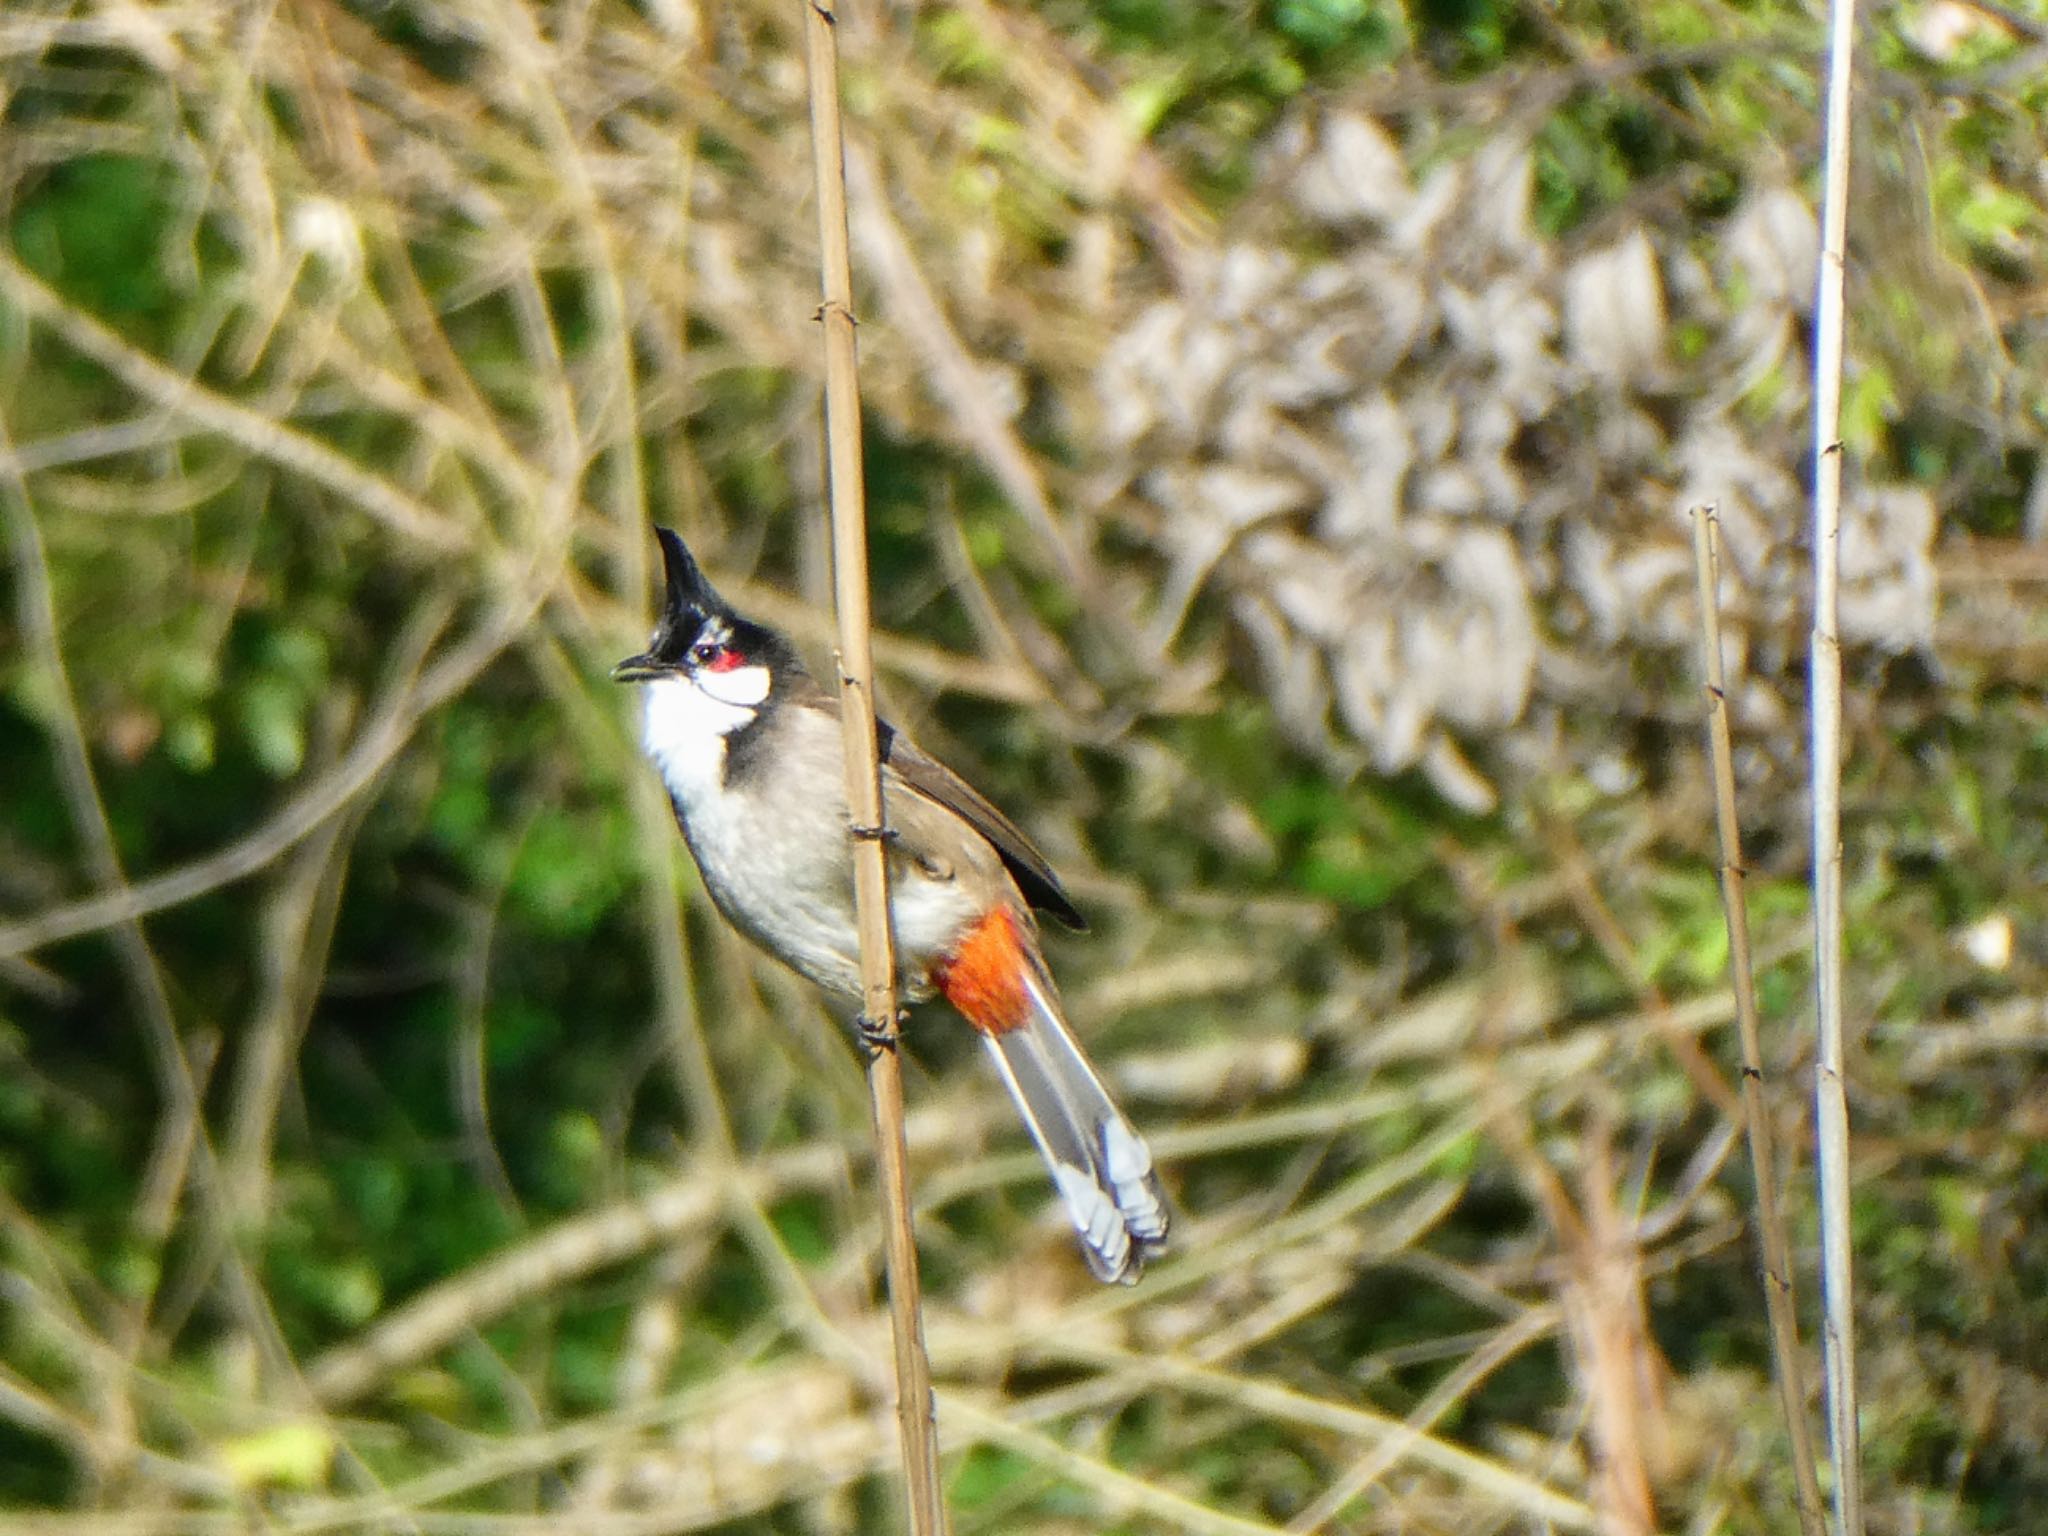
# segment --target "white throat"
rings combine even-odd
[[[771,679],[766,666],[741,666],[725,672],[701,672],[692,677],[672,673],[643,684],[642,742],[675,800],[684,807],[699,805],[722,790],[728,737],[755,718],[770,689]]]

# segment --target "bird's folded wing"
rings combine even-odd
[[[1054,871],[1024,833],[997,808],[950,769],[922,751],[886,723],[878,721],[882,766],[909,787],[968,822],[995,848],[1027,901],[1074,931],[1086,930],[1087,922],[1075,906]]]

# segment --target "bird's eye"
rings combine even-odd
[[[741,658],[730,646],[714,640],[702,640],[693,645],[690,652],[690,660],[694,668],[702,671],[719,672],[728,671],[740,664]]]

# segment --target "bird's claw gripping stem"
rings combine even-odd
[[[867,1055],[872,1058],[884,1052],[898,1050],[902,1026],[909,1018],[907,1010],[899,1010],[893,1025],[877,1020],[864,1011],[855,1017],[855,1031]]]
[[[849,824],[849,834],[858,841],[880,842],[885,844],[893,842],[900,836],[896,829],[883,825],[872,825],[855,822]]]

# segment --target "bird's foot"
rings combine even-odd
[[[848,826],[849,835],[857,841],[889,843],[896,841],[900,835],[896,829],[883,825],[870,825],[852,821]]]
[[[898,1050],[902,1026],[909,1018],[908,1010],[899,1010],[893,1024],[875,1018],[864,1012],[857,1014],[854,1025],[856,1034],[865,1052],[871,1059],[885,1052]]]

